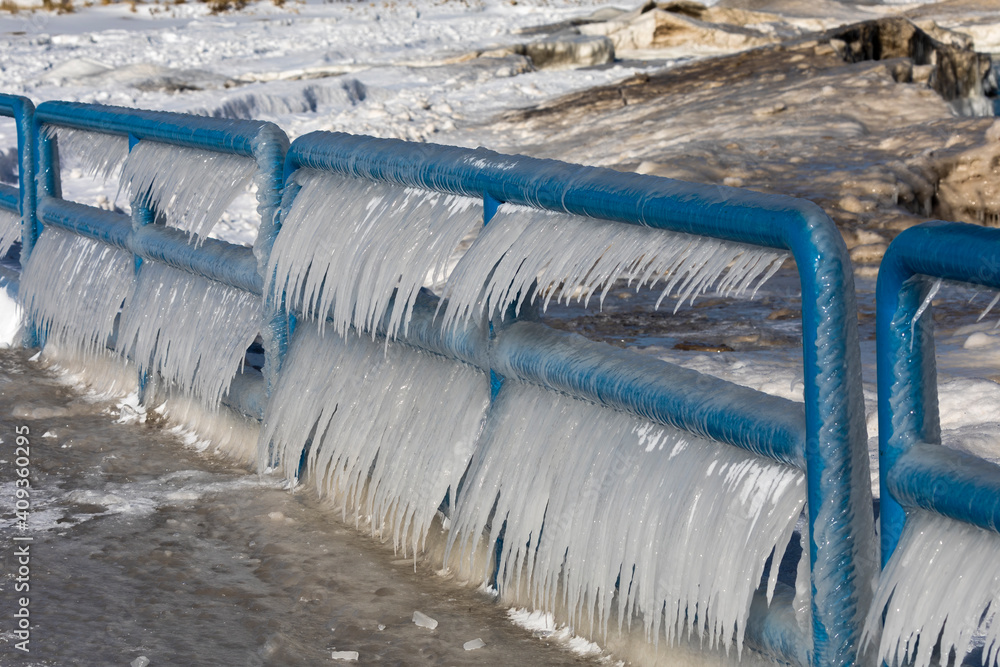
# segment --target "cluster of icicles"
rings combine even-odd
[[[767,278],[786,256],[775,251],[504,204],[482,232],[482,201],[302,169],[295,173],[283,201],[282,229],[271,251],[266,290],[281,294],[306,318],[299,322],[265,418],[258,451],[259,465],[280,469],[291,481],[309,477],[321,493],[335,499],[345,514],[408,553],[418,554],[444,497],[452,520],[445,559],[485,584],[496,573],[504,595],[548,609],[566,607],[573,622],[604,632],[614,617],[619,627],[640,618],[650,642],[690,635],[740,652],[749,607],[769,557],[783,554],[805,503],[802,472],[699,437],[531,385],[508,380],[492,403],[487,372],[401,343],[419,290],[434,285],[445,298],[440,313],[445,329],[495,315],[527,299],[587,300],[624,278],[637,287],[655,285],[684,301],[713,288],[724,293],[743,293]],[[503,544],[492,566],[480,556]],[[774,567],[766,591],[770,601],[779,569]],[[634,521],[619,520],[625,507],[633,513]],[[374,342],[377,330],[387,341]]]
[[[129,361],[169,391],[190,396],[215,411],[244,361],[246,351],[261,329],[262,306],[259,299],[250,294],[149,260],[137,267],[132,253],[53,227],[46,227],[36,242],[21,280],[24,308],[46,342],[63,351],[66,356],[89,360],[102,365],[110,354]],[[168,146],[146,141],[138,142],[130,152],[127,137],[46,126],[46,135],[57,139],[61,159],[105,180],[120,176],[120,188],[126,191],[130,202],[139,202],[162,213],[165,222],[189,232],[196,243],[207,235],[229,202],[245,189],[256,171],[253,159]],[[5,230],[0,240],[8,242]]]
[[[783,252],[503,204],[483,231],[480,201],[300,170],[286,192],[280,233],[271,254],[266,288],[303,314],[267,408],[256,451],[260,467],[276,468],[292,480],[308,478],[358,523],[413,557],[424,550],[443,498],[450,511],[446,561],[471,564],[478,582],[495,581],[507,598],[565,610],[573,623],[598,633],[639,622],[651,642],[688,635],[741,653],[750,605],[769,558],[781,559],[804,507],[802,472],[700,437],[510,378],[492,399],[488,372],[400,343],[420,289],[436,285],[443,327],[494,317],[532,301],[599,300],[619,281],[658,289],[682,303],[710,290],[739,295],[755,289],[782,264]],[[217,407],[262,323],[261,302],[248,294],[147,261],[137,269],[131,253],[49,227],[38,240],[21,280],[26,311],[49,341],[88,356],[114,352],[207,406]],[[878,595],[868,633],[875,635],[883,608],[889,607],[879,656],[926,666],[935,643],[916,638],[941,634],[944,650],[969,648],[972,628],[986,634],[989,661],[995,661],[997,625],[990,623],[1000,572],[944,591],[926,586],[945,579],[926,575],[915,562],[945,560],[941,536],[963,544],[957,553],[995,571],[996,537],[914,516]],[[248,161],[140,142],[129,152],[125,139],[59,130],[62,150],[102,143],[102,150],[81,150],[87,170],[108,179],[117,173],[131,199],[163,211],[167,222],[203,238],[223,209],[254,176]],[[971,606],[931,608],[926,599],[972,600]],[[775,565],[763,588],[769,603],[778,581]],[[808,587],[800,583],[795,609],[808,609]],[[492,564],[475,558],[482,552],[497,554]]]
[[[447,548],[453,561],[471,561],[479,546],[503,545],[496,565],[499,585],[511,599],[527,599],[544,608],[566,605],[574,622],[605,631],[613,618],[620,627],[639,618],[651,642],[689,634],[740,651],[749,607],[769,556],[783,554],[804,504],[802,472],[679,431],[528,384],[509,381],[493,402],[487,372],[392,340],[404,333],[419,290],[432,284],[449,297],[442,316],[449,327],[498,313],[526,299],[584,299],[624,278],[636,286],[657,284],[687,300],[711,288],[739,294],[767,277],[785,257],[779,252],[504,205],[482,233],[482,202],[302,170],[296,174],[283,207],[282,228],[271,254],[267,290],[282,291],[302,316],[266,412],[258,444],[259,465],[280,469],[289,479],[309,478],[359,523],[414,557],[423,550],[443,498],[453,518]],[[109,346],[170,386],[210,407],[217,407],[262,322],[258,298],[147,260],[136,269],[131,253],[48,227],[34,248],[23,278],[28,312],[50,341],[93,355]],[[243,164],[220,165],[195,151],[178,151],[142,141],[132,148],[111,137],[102,155],[85,168],[107,178],[118,172],[130,198],[165,212],[166,222],[203,236],[221,200],[223,205],[251,177]],[[59,131],[62,149],[85,143],[78,133]],[[619,521],[621,508],[630,508],[637,520]],[[493,571],[485,566],[475,576],[487,583]],[[776,566],[766,586],[769,599],[776,584]],[[389,335],[384,343],[371,340],[377,328]],[[172,163],[169,177],[155,169]]]

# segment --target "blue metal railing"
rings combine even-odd
[[[30,228],[34,226],[36,210],[35,200],[36,194],[34,186],[35,146],[32,136],[34,105],[28,98],[0,93],[0,116],[14,118],[17,137],[18,159],[18,188],[0,183],[0,207],[21,217],[22,235],[26,226]]]
[[[809,553],[812,589],[812,637],[804,637],[787,610],[763,607],[748,623],[748,637],[764,649],[801,665],[854,665],[875,569],[865,426],[852,272],[840,233],[819,208],[805,201],[732,189],[681,183],[659,178],[475,150],[417,144],[332,133],[315,133],[299,138],[289,149],[282,130],[268,123],[232,121],[93,105],[47,102],[39,106],[32,126],[37,166],[37,219],[23,231],[27,257],[43,225],[54,225],[129,250],[138,260],[153,259],[263,297],[271,320],[265,335],[266,383],[238,376],[230,389],[230,401],[252,416],[262,415],[266,394],[261,385],[273,383],[287,339],[287,322],[280,296],[261,294],[268,255],[280,228],[279,205],[282,185],[295,169],[308,168],[435,191],[483,198],[487,218],[504,202],[787,250],[796,258],[802,289],[804,405],[766,395],[660,361],[621,351],[527,321],[499,322],[492,337],[482,327],[443,332],[435,318],[435,303],[426,294],[417,300],[404,342],[471,363],[501,375],[514,376],[716,439],[803,469],[806,474],[810,532]],[[257,161],[261,228],[253,250],[209,239],[195,246],[184,232],[153,223],[155,212],[134,201],[132,218],[62,199],[56,140],[41,129],[48,125],[128,136],[131,144],[146,140],[252,157]],[[576,353],[591,346],[599,360],[583,362]]]
[[[34,117],[34,138],[37,143],[37,224],[24,234],[24,254],[26,260],[43,225],[52,225],[126,249],[135,255],[137,270],[144,259],[154,260],[260,296],[267,260],[277,232],[277,214],[281,199],[282,171],[288,139],[282,130],[269,122],[226,120],[171,113],[118,108],[109,106],[51,101],[39,105]],[[256,164],[257,199],[261,225],[252,249],[212,239],[200,239],[196,246],[184,232],[154,223],[157,214],[144,200],[131,201],[132,215],[119,214],[65,200],[61,195],[57,139],[42,128],[55,126],[127,137],[130,151],[138,142],[148,140],[171,145],[253,158]],[[279,303],[264,302],[268,320],[261,332],[265,350],[264,377],[267,388],[273,385],[287,339],[287,322]],[[239,392],[230,392],[229,402],[244,403]]]
[[[302,167],[440,192],[483,198],[487,211],[504,202],[752,244],[791,251],[799,267],[803,309],[804,410],[773,398],[759,398],[740,414],[711,403],[712,381],[701,379],[692,387],[648,380],[655,372],[639,371],[625,400],[615,372],[598,364],[576,367],[542,353],[513,332],[529,324],[500,329],[490,350],[490,370],[519,375],[534,382],[565,390],[767,455],[779,461],[805,466],[810,528],[809,553],[812,577],[812,665],[853,665],[875,570],[873,523],[868,485],[868,464],[852,271],[842,238],[834,225],[816,205],[786,197],[761,195],[739,190],[682,183],[665,179],[477,150],[418,144],[335,133],[313,133],[296,139],[288,152],[285,177]],[[537,332],[554,340],[549,351],[557,355],[559,345],[574,345],[565,334]],[[661,377],[685,372],[663,367]]]
[[[904,528],[907,508],[921,508],[995,532],[1000,532],[1000,466],[942,446],[932,319],[930,307],[914,321],[929,291],[933,277],[1000,289],[1000,230],[959,223],[930,222],[905,230],[893,241],[883,259],[877,283],[877,337],[881,547],[883,567],[894,552]]]

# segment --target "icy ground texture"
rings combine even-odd
[[[935,638],[939,638],[940,659],[945,662],[954,650],[959,662],[974,646],[982,649],[982,665],[994,665],[1000,657],[1000,624],[997,620],[997,606],[1000,601],[1000,535],[924,511],[913,511],[908,514],[903,535],[880,580],[875,602],[870,610],[863,641],[871,641],[876,637],[884,609],[885,617],[878,657],[890,665],[899,664],[926,667],[935,659]]]
[[[218,406],[237,371],[242,367],[245,352],[260,331],[262,315],[260,299],[254,295],[173,268],[157,262],[144,261],[134,288],[125,303],[116,347],[119,353],[128,354],[141,369],[159,373],[169,387],[191,394],[210,408]]]
[[[522,600],[544,610],[563,610],[580,630],[606,635],[609,621],[616,618],[619,631],[640,614],[647,640],[655,644],[665,637],[669,644],[688,634],[729,650],[732,642],[740,654],[749,606],[771,552],[783,554],[805,502],[804,477],[801,472],[681,431],[508,379],[494,404],[458,498],[448,545],[458,558],[471,558],[485,534],[489,551],[502,536],[497,585],[508,600]],[[777,568],[771,568],[767,591],[769,601],[777,580]],[[489,581],[491,572],[483,571],[483,581]]]
[[[267,291],[285,290],[290,305],[313,315],[322,331],[330,312],[335,332],[346,337],[350,328],[373,334],[388,312],[387,332],[390,338],[405,330],[413,304],[422,285],[442,282],[451,270],[455,251],[465,238],[476,233],[483,223],[482,200],[447,195],[308,170],[298,170],[293,178],[294,197],[269,258]]]
[[[350,510],[356,525],[368,519],[372,534],[387,540],[391,534],[393,547],[416,557],[423,549],[428,530],[443,499],[452,499],[459,481],[468,464],[490,402],[489,378],[482,370],[401,344],[376,342],[357,334],[321,336],[311,323],[303,322],[297,330],[264,418],[258,454],[261,468],[277,466],[290,481],[310,475],[320,495],[333,498],[341,506],[345,520]]]
[[[60,347],[73,349],[92,356],[104,351],[115,326],[115,321],[122,304],[133,285],[133,255],[118,248],[52,227],[47,227],[37,241],[21,278],[21,296],[26,312],[48,341]]]
[[[515,302],[519,311],[524,303],[541,299],[544,310],[552,299],[568,302],[572,299],[588,303],[595,292],[601,290],[600,303],[619,279],[627,280],[630,286],[657,288],[662,293],[654,308],[669,294],[679,292],[677,306],[713,288],[722,295],[741,295],[756,281],[758,286],[777,270],[788,255],[772,250],[689,235],[504,204],[458,263],[445,286],[445,324],[457,320],[501,315]]]

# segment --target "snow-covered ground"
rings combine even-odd
[[[782,18],[739,19],[755,31],[749,43],[707,32],[687,43],[658,49],[618,48],[618,60],[598,65],[535,68],[522,47],[553,33],[545,27],[592,15],[608,7],[578,0],[448,0],[441,2],[257,2],[237,12],[212,13],[206,3],[81,5],[72,13],[0,12],[0,91],[43,100],[72,100],[274,121],[292,138],[314,130],[333,130],[496,149],[801,196],[818,201],[841,226],[857,264],[873,488],[878,493],[874,375],[874,279],[878,259],[896,231],[935,214],[924,202],[948,197],[926,183],[946,183],[953,201],[970,200],[986,221],[996,210],[997,173],[991,162],[1000,145],[1000,134],[989,119],[960,117],[929,88],[893,80],[883,65],[848,68],[808,39],[807,31],[899,12],[970,34],[982,50],[1000,52],[1000,7],[996,3],[876,5],[823,2],[727,3],[726,11],[770,11]],[[622,293],[610,297],[603,314],[558,307],[549,315],[556,324],[771,393],[801,401],[801,368],[795,276],[785,270],[752,301],[704,300],[673,318],[648,317],[648,300]],[[935,303],[944,441],[1000,463],[1000,333],[995,326],[998,313],[976,320],[993,296],[947,286]],[[674,90],[666,74],[683,65],[781,38],[805,40],[789,50],[794,61],[773,63],[760,78],[747,78],[752,62],[692,77],[710,86]],[[67,197],[86,203],[127,208],[115,184],[96,181],[77,169],[63,183]],[[237,244],[253,242],[252,198],[246,195],[230,206],[214,234]],[[0,118],[0,179],[12,172],[14,139],[12,123]],[[0,299],[0,334],[10,328],[16,306]],[[649,79],[664,87],[658,94],[632,94]],[[608,90],[621,92],[622,104],[607,104]]]

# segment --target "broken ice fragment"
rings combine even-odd
[[[348,661],[357,661],[359,658],[359,653],[356,651],[333,651],[331,656],[333,660]]]
[[[426,615],[419,611],[414,611],[412,618],[413,621],[417,626],[427,628],[432,630],[436,628],[438,624],[436,620]]]
[[[483,647],[487,644],[480,638],[476,638],[476,639],[465,642],[463,645],[464,650],[469,651],[478,649]]]

